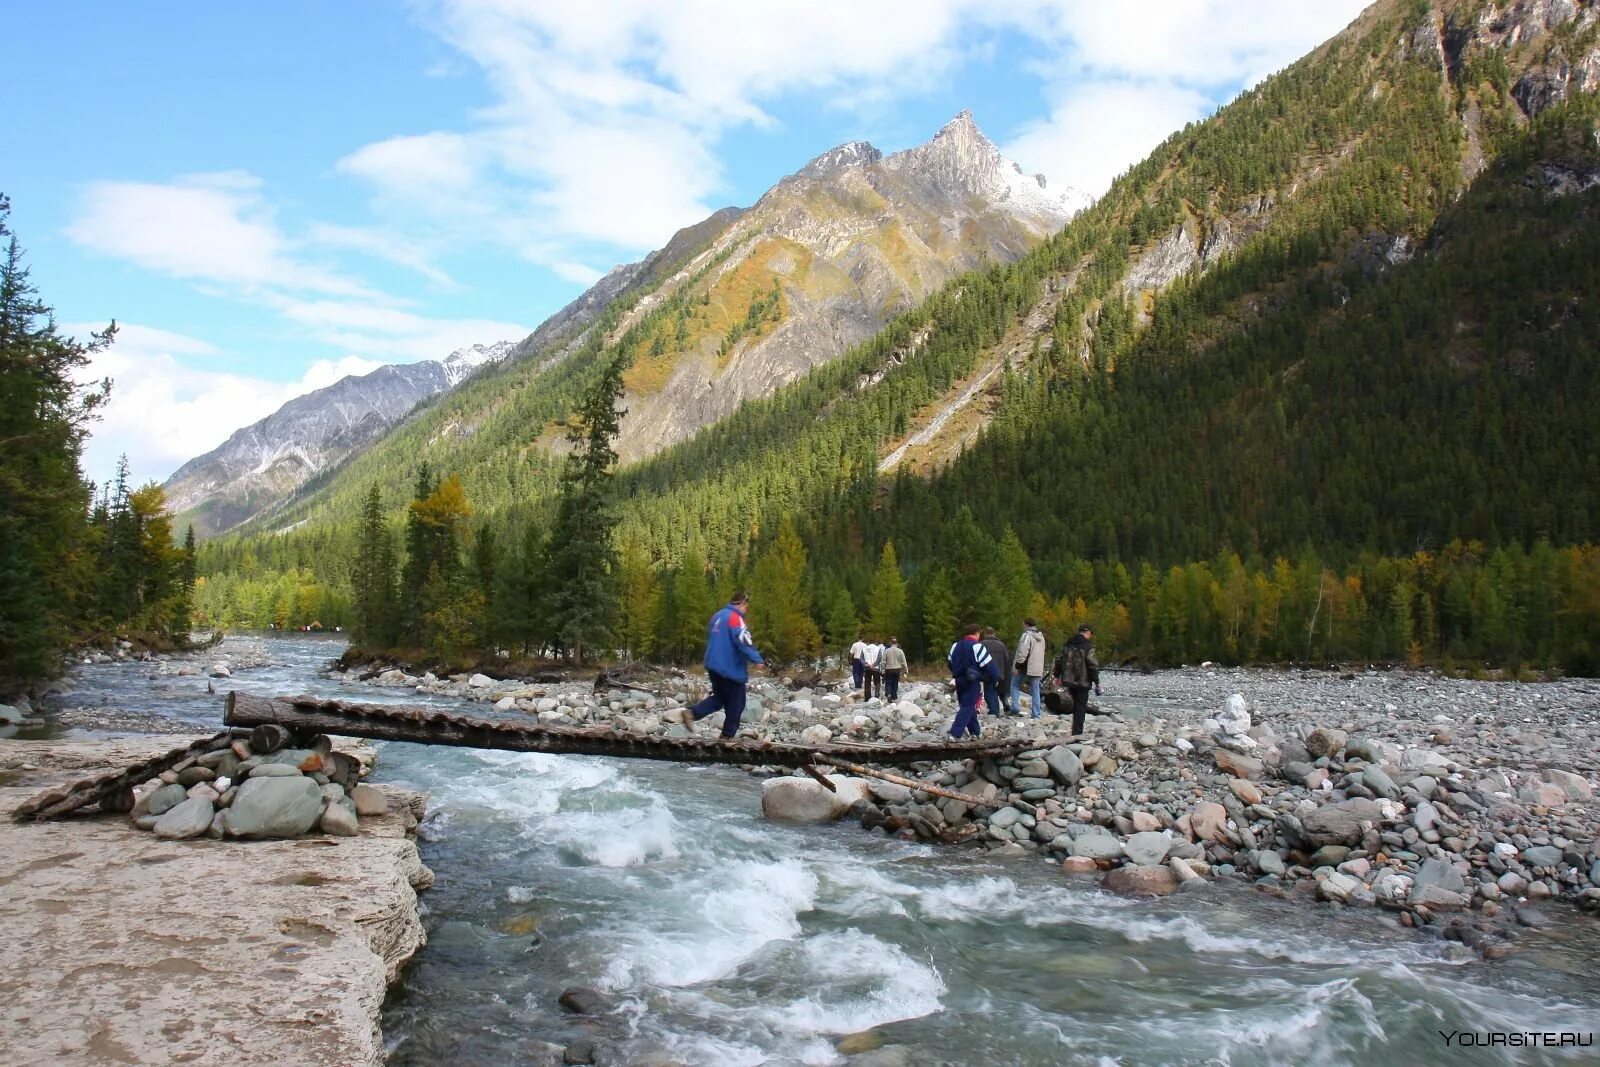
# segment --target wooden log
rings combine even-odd
[[[869,746],[830,744],[816,746],[747,739],[636,737],[607,726],[583,728],[541,724],[521,718],[484,718],[429,706],[355,704],[306,696],[270,699],[235,691],[229,697],[224,721],[237,728],[275,722],[297,735],[318,732],[394,741],[532,752],[638,758],[691,763],[802,767],[818,753],[869,759],[873,762],[903,764],[1008,755],[1040,743],[1031,738]]]
[[[127,800],[132,788],[205,752],[226,747],[231,739],[227,731],[196,741],[189,745],[137,763],[121,771],[113,771],[47,790],[27,800],[12,812],[14,821],[41,820],[55,818],[94,804],[104,802],[108,811],[116,811]]]
[[[279,724],[267,723],[255,727],[251,732],[248,745],[254,754],[265,755],[277,752],[286,746],[290,739],[290,732]]]
[[[997,803],[913,779],[820,754],[814,757],[817,762],[848,771],[854,774],[871,777],[942,797],[960,801],[972,807],[998,807]]]
[[[830,793],[837,793],[837,786],[825,775],[819,771],[812,765],[806,763],[801,769],[811,777],[825,787]]]

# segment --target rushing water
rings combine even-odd
[[[582,1036],[610,1046],[614,1063],[752,1064],[1198,1064],[1495,1063],[1600,1062],[1600,1045],[1577,1050],[1449,1047],[1439,1032],[1600,1031],[1600,981],[1587,922],[1525,936],[1512,959],[1487,965],[1456,946],[1391,926],[1378,911],[1334,912],[1224,884],[1152,902],[1116,898],[1037,859],[993,862],[959,851],[891,841],[852,824],[797,828],[767,823],[759,814],[759,782],[731,769],[385,744],[375,776],[431,794],[420,847],[438,882],[423,898],[430,939],[389,1001],[383,1022],[394,1064],[515,1064]],[[155,678],[136,665],[83,667],[61,706],[95,705],[214,729],[221,704],[202,678]],[[352,693],[319,673],[340,646],[327,638],[280,638],[268,642],[272,665],[240,672],[224,685],[259,692]],[[619,1009],[595,1022],[561,1013],[556,998],[572,984],[604,990]],[[418,699],[413,693],[360,689],[362,699]],[[878,1049],[863,1056],[838,1051],[845,1036]]]

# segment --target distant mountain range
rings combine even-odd
[[[420,402],[459,384],[477,369],[505,358],[514,347],[510,341],[487,345],[477,344],[457,350],[443,359],[384,366],[365,375],[350,375],[331,385],[293,399],[271,415],[235,432],[221,446],[184,464],[165,483],[169,508],[194,525],[198,536],[214,536],[273,508],[318,473],[328,470],[387,430]]]
[[[198,528],[214,534],[260,515],[263,529],[293,522],[326,507],[339,511],[374,481],[393,489],[397,504],[419,459],[461,475],[475,499],[483,499],[482,486],[517,484],[528,464],[551,471],[576,385],[599,358],[628,358],[626,414],[618,449],[625,462],[651,455],[841,355],[945,283],[983,264],[1013,261],[1057,231],[1090,202],[1088,196],[1022,172],[982,133],[969,112],[961,112],[924,144],[889,156],[866,142],[852,142],[823,153],[769,190],[750,209],[726,208],[683,230],[645,260],[617,267],[510,350],[500,367],[448,392],[418,386],[408,403],[384,403],[353,432],[331,433],[326,419],[282,418],[305,397],[217,450],[237,457],[221,463],[216,453],[188,464],[168,485],[177,505],[208,517]],[[350,395],[387,386],[375,376],[350,382]],[[342,463],[342,468],[308,486],[308,478]],[[402,418],[417,401],[431,399],[410,417]]]

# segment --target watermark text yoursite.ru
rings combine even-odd
[[[1447,1047],[1587,1047],[1594,1045],[1595,1036],[1594,1032],[1488,1031],[1459,1031],[1438,1031]]]

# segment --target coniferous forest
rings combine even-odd
[[[657,355],[689,306],[668,298],[620,333],[605,325],[553,368],[527,357],[419,410],[393,436],[304,491],[284,532],[261,528],[201,546],[200,617],[227,625],[350,623],[365,641],[444,654],[594,650],[667,660],[696,657],[705,618],[733,587],[751,588],[754,633],[783,659],[839,650],[859,628],[900,636],[914,658],[942,648],[960,620],[978,618],[1013,636],[1030,613],[1057,639],[1086,619],[1112,657],[1151,663],[1364,660],[1600,672],[1600,452],[1591,429],[1600,404],[1600,187],[1600,106],[1586,93],[1524,116],[1508,63],[1537,64],[1548,56],[1478,50],[1447,67],[1420,45],[1425,11],[1393,7],[1163,143],[1084,214],[1023,259],[960,278],[846,356],[647,461],[620,469],[591,449],[587,465],[535,443],[567,419],[592,432],[597,401],[620,370]],[[1002,364],[971,444],[881,473],[883,458],[977,373]],[[1127,282],[1154,248],[1186,240],[1210,258],[1159,286]],[[433,447],[441,420],[464,420],[474,390],[504,399],[474,435]],[[414,535],[445,485],[454,501],[423,556]],[[572,542],[572,499],[581,483],[599,532]],[[410,632],[373,622],[373,605],[393,604]],[[580,644],[570,620],[576,603],[593,603]],[[394,584],[372,583],[373,560],[387,560]],[[569,583],[580,572],[590,594],[575,600]],[[417,610],[434,595],[448,610]]]
[[[8,230],[9,200],[0,198],[0,424],[0,680],[0,698],[17,693],[60,670],[63,649],[78,643],[104,643],[126,635],[157,643],[187,639],[196,560],[192,531],[182,546],[176,545],[162,489],[155,483],[134,487],[125,461],[112,483],[99,492],[81,475],[82,440],[113,383],[80,384],[79,376],[115,333],[114,324],[85,343],[61,334],[31,280],[18,239]]]

